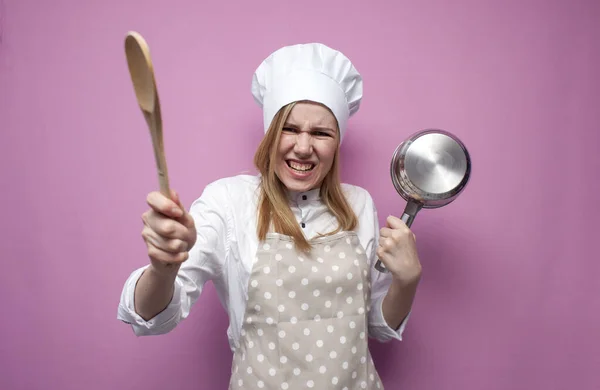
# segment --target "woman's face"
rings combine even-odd
[[[280,139],[275,167],[275,173],[288,190],[303,192],[319,187],[332,166],[338,142],[337,122],[332,113],[325,107],[315,103],[299,102],[292,109],[283,129]]]

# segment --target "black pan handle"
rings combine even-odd
[[[423,206],[422,204],[414,201],[409,201],[406,206],[402,215],[401,220],[406,223],[406,225],[410,228],[417,214]],[[389,272],[385,267],[382,262],[378,259],[375,265],[375,269],[383,273]]]

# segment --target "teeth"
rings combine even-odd
[[[288,164],[290,167],[296,170],[301,171],[307,171],[311,170],[314,166],[313,164],[301,164],[296,162],[290,161],[289,160]]]

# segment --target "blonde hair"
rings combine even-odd
[[[310,251],[311,245],[306,239],[290,208],[284,185],[275,173],[275,163],[282,131],[286,121],[295,103],[290,103],[278,111],[270,125],[266,135],[261,142],[254,156],[254,163],[261,175],[260,192],[258,206],[257,233],[259,240],[264,241],[272,223],[275,232],[292,237],[298,249],[302,251]],[[339,142],[338,142],[332,166],[321,184],[320,193],[321,199],[338,221],[338,226],[336,230],[321,235],[332,235],[341,231],[351,231],[355,229],[358,223],[357,217],[344,196],[339,178]]]

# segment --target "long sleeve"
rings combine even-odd
[[[135,312],[134,293],[136,284],[143,272],[148,266],[141,267],[131,273],[124,284],[118,309],[117,318],[122,321],[131,325],[134,332],[137,336],[163,334],[171,331],[184,319],[189,315],[191,308],[199,297],[207,281],[213,280],[221,275],[228,255],[232,232],[231,216],[226,188],[218,181],[208,185],[198,199],[194,201],[190,209],[190,213],[194,220],[197,233],[197,241],[190,251],[188,260],[181,265],[175,281],[173,298],[167,307],[153,318],[146,321]]]
[[[390,273],[382,273],[374,268],[377,258],[376,252],[379,240],[379,225],[376,207],[370,195],[365,190],[365,198],[364,207],[360,220],[362,234],[367,237],[365,248],[366,254],[370,263],[371,277],[371,287],[370,308],[368,320],[369,322],[369,336],[382,342],[394,340],[402,340],[402,335],[405,329],[410,313],[405,318],[397,329],[391,328],[384,319],[382,305],[392,280]]]

